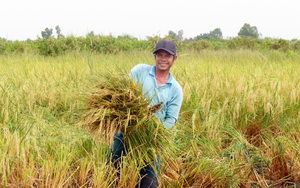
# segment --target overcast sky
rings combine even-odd
[[[204,0],[151,0],[83,0],[3,0],[0,5],[0,37],[12,40],[17,40],[36,39],[46,27],[51,28],[55,31],[55,26],[59,25],[63,35],[85,36],[87,33],[92,31],[96,34],[116,36],[126,34],[134,36],[140,39],[150,36],[158,35],[164,37],[170,30],[176,32],[183,30],[183,38],[191,38],[204,33],[208,33],[216,28],[220,28],[223,34],[223,38],[235,37],[245,22],[252,26],[256,26],[262,37],[267,37],[289,39],[300,39],[300,9],[299,0]]]

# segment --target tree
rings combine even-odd
[[[256,26],[251,26],[249,25],[251,24],[245,23],[238,33],[238,36],[243,36],[257,39],[259,36],[258,30]]]
[[[211,39],[222,39],[223,38],[221,29],[219,28],[217,28],[212,31],[210,31],[210,35],[209,33]]]
[[[208,33],[204,33],[204,34],[197,35],[194,39],[198,41],[199,40],[209,40],[210,39],[210,35]]]
[[[61,30],[58,24],[55,28],[56,30],[57,38],[59,39],[60,38],[64,36],[61,34]]]
[[[0,41],[4,41],[4,42],[8,40],[5,38],[0,37]]]
[[[48,39],[52,36],[53,29],[49,29],[48,27],[46,28],[45,29],[45,30],[41,32],[42,37]]]
[[[168,37],[173,40],[176,41],[182,41],[183,39],[183,30],[178,31],[178,34],[174,33],[176,32],[170,31],[168,33]]]
[[[177,34],[174,32],[170,30],[168,33],[168,38],[169,36],[172,40],[176,40]]]
[[[197,40],[206,40],[217,39],[221,39],[223,38],[221,29],[219,28],[218,28],[214,29],[215,30],[208,32],[210,33],[206,33],[198,35],[193,39]]]
[[[86,36],[90,37],[94,37],[95,36],[94,31],[89,31],[91,32],[88,32]]]
[[[183,30],[179,30],[181,31],[178,31],[177,40],[179,41],[183,41]]]

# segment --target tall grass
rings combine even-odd
[[[172,68],[172,72],[183,87],[184,99],[179,121],[171,131],[173,145],[163,151],[169,159],[163,161],[159,178],[161,187],[238,187],[299,186],[300,180],[300,130],[299,126],[300,96],[299,56],[276,52],[260,52],[239,50],[237,51],[219,51],[181,52],[177,61]],[[88,53],[74,53],[56,57],[43,57],[29,54],[0,56],[0,187],[134,187],[138,179],[138,170],[128,155],[124,157],[119,181],[115,170],[110,165],[106,165],[106,157],[109,146],[102,137],[95,136],[81,126],[81,110],[85,108],[84,93],[88,91],[91,79],[95,74],[104,73],[108,71],[127,72],[137,63],[154,64],[153,56],[148,52],[110,54],[104,55]]]

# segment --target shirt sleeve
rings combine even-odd
[[[170,118],[166,118],[163,122],[163,125],[167,127],[169,129],[170,129],[175,125],[176,121],[176,119],[171,117],[168,117]]]
[[[143,73],[144,75],[146,70],[146,65],[142,64],[139,64],[135,66],[131,69],[129,76],[135,81],[140,84],[143,82],[142,77]]]
[[[179,114],[181,107],[183,99],[183,95],[181,87],[180,86],[177,90],[173,91],[174,96],[171,101],[170,101],[165,105],[167,105],[167,109],[165,119],[163,120],[163,124],[168,128],[170,129],[171,128],[174,126],[178,119]]]

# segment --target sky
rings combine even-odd
[[[41,31],[48,27],[53,29],[55,35],[55,26],[59,26],[63,35],[83,36],[92,31],[96,34],[117,36],[127,34],[138,38],[139,39],[144,39],[148,36],[159,36],[163,37],[167,35],[169,31],[177,32],[183,30],[183,38],[192,38],[198,35],[210,32],[217,28],[221,29],[224,38],[236,37],[242,26],[246,23],[256,27],[262,38],[268,37],[275,38],[280,38],[288,40],[295,39],[300,39],[300,5],[298,5],[299,0],[208,0],[119,0],[24,0],[3,0],[0,5],[0,37],[10,40],[20,40],[35,39],[41,36]]]

